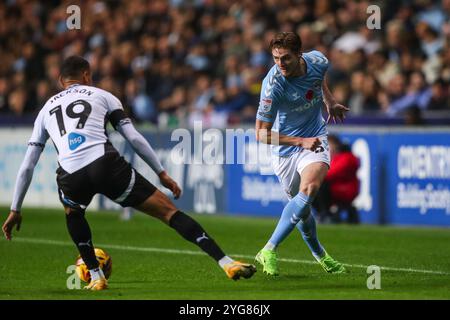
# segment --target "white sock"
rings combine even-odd
[[[234,262],[235,261],[228,256],[223,256],[225,257],[221,258],[218,262],[221,268],[224,269],[224,267],[226,264]]]
[[[269,242],[267,242],[267,243],[264,247],[263,249],[270,250],[275,250],[276,246],[273,244]]]
[[[101,278],[105,278],[104,274],[101,268],[95,268],[97,269],[93,269],[89,270],[91,277],[91,281],[93,281],[97,280]]]

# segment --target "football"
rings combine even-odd
[[[111,276],[112,270],[112,260],[109,254],[103,250],[99,248],[95,248],[95,253],[96,257],[99,262],[99,265],[103,272],[107,280]],[[84,282],[89,283],[91,279],[90,273],[86,265],[79,254],[76,260],[76,272],[79,278]]]

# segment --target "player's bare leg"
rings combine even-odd
[[[159,219],[174,229],[185,239],[197,245],[210,256],[217,261],[230,279],[237,280],[241,277],[250,278],[256,272],[256,268],[252,265],[239,262],[228,257],[216,243],[196,221],[189,216],[177,209],[167,196],[157,189],[156,191],[141,204],[134,208],[151,216]]]
[[[172,217],[178,210],[172,202],[165,194],[158,190],[157,190],[142,203],[134,208],[146,214],[159,219],[166,224],[168,224]]]
[[[327,164],[323,162],[315,162],[310,164],[305,167],[301,174],[300,188],[299,191],[305,194],[310,197],[315,197],[319,189],[327,174],[329,168]]]
[[[85,217],[85,210],[81,208],[63,206],[66,214],[66,221],[68,230],[71,237],[77,247],[81,257],[89,270],[91,277],[91,281],[85,289],[97,291],[106,289],[108,285],[107,281],[100,267],[95,254],[90,227]]]

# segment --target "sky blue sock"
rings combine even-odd
[[[300,222],[296,225],[298,230],[300,231],[302,236],[312,253],[316,258],[321,258],[324,254],[324,249],[320,243],[317,236],[315,218],[310,211],[309,214],[300,220]]]
[[[296,225],[305,214],[309,214],[309,205],[312,200],[306,195],[300,192],[296,196],[289,201],[283,210],[282,214],[278,223],[269,241],[274,247],[278,246],[290,233],[294,229]]]

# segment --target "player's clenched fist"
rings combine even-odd
[[[312,150],[310,151],[315,151],[321,144],[321,142],[319,138],[315,137],[310,137],[312,138],[302,138],[301,137],[299,146],[303,147],[305,149]]]

